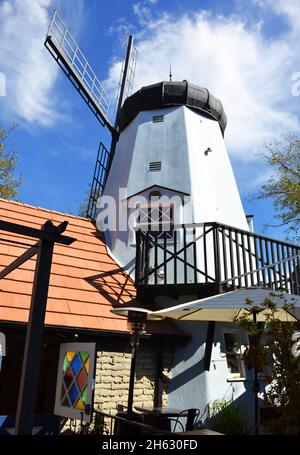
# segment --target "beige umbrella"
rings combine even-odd
[[[155,319],[172,318],[177,320],[200,321],[233,322],[238,318],[246,314],[250,314],[252,308],[257,307],[256,322],[265,322],[270,310],[264,305],[265,299],[271,299],[276,306],[275,316],[282,321],[293,322],[300,318],[300,296],[261,288],[249,288],[247,289],[241,289],[201,299],[178,305],[165,309],[154,311],[148,313],[148,319]],[[285,307],[286,303],[294,307],[287,311]]]

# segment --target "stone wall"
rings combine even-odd
[[[128,342],[110,346],[106,342],[102,349],[97,349],[96,374],[96,383],[94,399],[94,409],[112,414],[116,414],[119,405],[126,407],[128,396],[131,357],[130,348]],[[154,405],[155,391],[157,394],[157,385],[155,384],[157,372],[157,350],[161,349],[162,359],[162,392],[161,396],[162,404],[166,406],[167,398],[167,385],[170,375],[173,359],[173,353],[170,348],[160,348],[149,343],[142,343],[139,347],[138,351],[134,395],[134,405],[151,407]],[[105,426],[110,425],[106,418]]]

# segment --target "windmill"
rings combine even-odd
[[[206,88],[197,86],[186,80],[174,81],[170,70],[170,79],[142,87],[135,93],[130,95],[134,75],[136,52],[133,47],[133,36],[129,37],[120,82],[115,121],[111,121],[108,114],[110,101],[102,85],[58,15],[54,13],[45,42],[46,46],[102,125],[107,127],[112,137],[110,150],[100,143],[88,208],[88,217],[95,218],[98,195],[108,196],[118,204],[114,213],[114,222],[118,217],[119,227],[106,225],[106,211],[101,209],[97,217],[103,230],[107,249],[119,266],[134,278],[138,300],[151,307],[166,308],[230,292],[237,288],[246,290],[250,300],[253,289],[260,288],[279,290],[285,289],[292,294],[300,295],[300,279],[298,273],[300,261],[300,247],[254,233],[244,210],[224,140],[227,119],[222,103]],[[215,333],[216,322],[211,320],[206,333],[202,326],[195,329],[192,349],[188,343],[177,358],[180,366],[175,375],[175,385],[168,404],[175,408],[182,405],[195,407],[195,396],[199,396],[199,408],[203,410],[209,399],[227,395],[227,381],[239,380],[235,388],[235,398],[246,392],[242,383],[246,375],[241,359],[241,343],[237,331],[219,327]],[[191,380],[191,365],[200,364],[198,355],[205,343],[205,351],[203,359],[206,372]],[[215,372],[210,367],[213,346],[223,344],[223,352],[214,352],[219,371]],[[198,389],[204,384],[208,393],[198,394]],[[185,361],[191,357],[191,350],[196,353],[190,364]],[[224,376],[224,382],[215,379]],[[239,346],[238,352],[231,347]],[[192,380],[195,388],[190,390]],[[130,398],[128,410],[133,402]],[[227,344],[226,339],[235,341]]]
[[[102,194],[107,178],[118,139],[119,135],[117,121],[117,115],[125,100],[132,93],[137,57],[137,49],[134,47],[132,34],[128,36],[126,50],[121,71],[117,97],[115,105],[115,117],[112,121],[110,114],[111,100],[104,88],[103,85],[69,31],[55,9],[51,20],[44,44],[70,81],[103,127],[107,127],[111,135],[111,145],[109,150],[101,141],[99,146],[90,193],[87,211],[87,216],[92,219],[95,219],[96,213],[96,204],[98,197]]]

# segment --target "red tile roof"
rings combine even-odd
[[[128,274],[123,271],[109,255],[102,236],[89,219],[56,212],[11,201],[0,199],[0,219],[32,227],[40,228],[47,220],[51,220],[56,225],[65,220],[69,223],[64,234],[77,239],[71,246],[55,245],[51,273],[45,325],[111,331],[127,331],[126,320],[111,313],[111,309],[119,305],[131,302],[136,296],[134,284]],[[0,281],[0,321],[7,321],[21,323],[26,323],[28,318],[34,270],[36,261],[34,257],[12,272]],[[33,244],[35,240],[0,231],[0,270],[10,263],[27,249],[28,247],[5,242],[4,240],[15,240]],[[177,335],[183,334],[178,327],[170,323],[149,324],[150,332]]]

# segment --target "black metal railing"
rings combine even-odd
[[[143,415],[134,413],[130,416],[126,416],[126,412],[124,415],[117,414],[115,415],[100,411],[96,411],[95,409],[94,413],[103,420],[103,425],[101,431],[102,434],[107,435],[143,435],[147,434],[152,435],[158,434],[162,435],[170,435],[171,431],[167,430],[143,423],[142,420]],[[140,417],[141,419],[136,420],[136,417]]]
[[[175,225],[170,239],[170,230],[160,230],[159,236],[154,234],[153,229],[136,231],[136,287],[168,285],[205,285],[214,284],[230,289],[254,286],[261,286],[275,290],[284,289],[294,294],[300,295],[300,246],[267,237],[218,223],[202,223],[198,224],[185,224]]]

